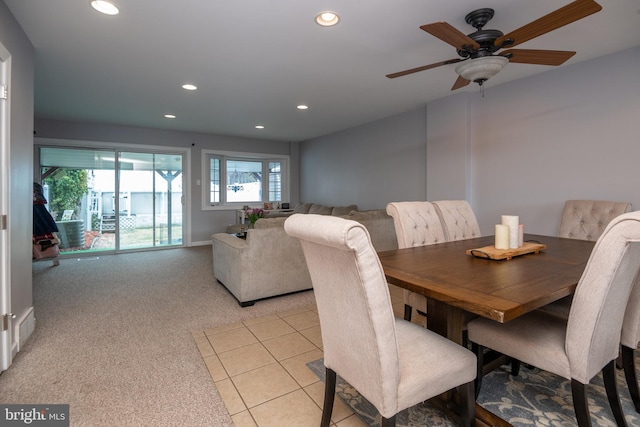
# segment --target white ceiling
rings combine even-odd
[[[485,29],[498,29],[507,33],[567,4],[571,0],[549,1],[480,0],[453,1],[415,0],[270,0],[215,1],[207,0],[114,0],[121,10],[118,16],[105,16],[94,11],[87,0],[4,0],[35,46],[35,117],[139,126],[286,141],[298,141],[316,137],[420,107],[429,101],[463,91],[479,92],[476,83],[454,92],[449,91],[457,77],[452,64],[395,79],[386,79],[386,74],[458,57],[454,48],[418,28],[422,25],[444,20],[466,34],[476,31],[463,21],[467,12],[488,6],[497,12]],[[597,0],[604,8],[600,12],[518,46],[523,49],[574,50],[578,52],[564,66],[640,45],[640,0]],[[540,65],[510,64],[485,84],[485,96],[489,98],[493,86],[554,68]],[[342,16],[340,24],[327,29],[314,23],[315,14],[330,9]],[[187,82],[197,85],[199,90],[189,93],[180,87]],[[295,109],[301,103],[310,105],[306,112]],[[170,121],[162,116],[171,112],[178,117]],[[265,125],[265,130],[254,129],[255,124]]]

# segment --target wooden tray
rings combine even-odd
[[[487,246],[480,248],[466,250],[466,254],[482,258],[486,258],[496,260],[509,260],[514,257],[532,253],[537,253],[547,248],[545,244],[530,242],[524,242],[523,246],[515,249],[505,249],[507,250],[496,249],[495,246]]]

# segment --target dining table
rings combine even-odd
[[[427,328],[457,343],[463,344],[463,332],[468,321],[479,316],[503,323],[573,294],[596,242],[525,233],[524,242],[533,244],[542,249],[529,253],[502,259],[487,258],[485,248],[492,248],[495,242],[494,235],[393,250],[378,253],[388,283],[424,295],[427,299]],[[477,405],[477,425],[511,425]]]

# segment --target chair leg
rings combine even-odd
[[[520,360],[513,358],[510,359],[511,363],[511,375],[514,376],[518,376],[519,374],[520,367],[521,363]]]
[[[640,392],[638,387],[638,383],[634,358],[634,349],[626,346],[622,346],[622,361],[626,380],[629,391],[637,413],[640,413]]]
[[[591,422],[589,410],[586,390],[586,386],[580,382],[576,380],[572,379],[571,382],[572,394],[574,409],[579,427],[591,427]]]
[[[608,399],[618,427],[626,427],[626,423],[617,388],[615,360],[613,360],[605,366],[602,371],[603,373],[603,378]]]
[[[336,372],[330,369],[325,367],[325,372],[326,376],[325,383],[325,391],[323,409],[322,417],[321,422],[321,427],[328,427],[330,423],[333,407],[335,395],[336,377]]]
[[[461,406],[460,415],[460,427],[475,427],[475,405],[476,401],[475,386],[473,380],[471,382],[458,386],[458,391],[460,395],[460,402]]]
[[[411,321],[412,311],[412,307],[406,304],[404,306],[404,320],[409,321]]]
[[[381,422],[381,427],[395,427],[396,425],[396,415],[391,416],[393,417],[388,418],[382,417]]]
[[[475,386],[475,398],[477,399],[481,388],[482,382],[484,362],[483,358],[484,354],[484,346],[472,342],[472,352],[476,355],[477,365],[477,374],[475,382],[474,380]]]

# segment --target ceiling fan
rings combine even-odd
[[[485,81],[499,72],[508,62],[557,66],[562,64],[577,52],[570,51],[521,49],[509,49],[496,53],[501,49],[510,48],[547,33],[600,11],[602,7],[593,0],[576,0],[571,3],[517,29],[504,35],[500,30],[482,29],[494,15],[494,10],[489,8],[475,10],[466,15],[465,21],[477,30],[467,36],[446,22],[438,22],[421,26],[420,28],[456,48],[460,57],[387,75],[391,79],[449,64],[461,63],[454,69],[459,76],[451,90],[455,90],[468,85],[472,81],[482,86]]]

